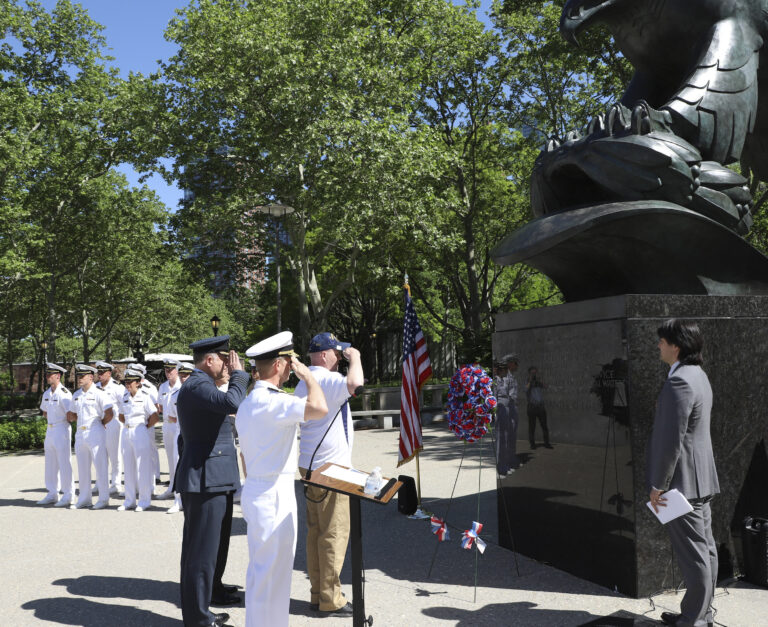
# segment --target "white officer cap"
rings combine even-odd
[[[258,360],[266,360],[281,356],[285,357],[298,356],[293,350],[293,334],[289,331],[283,331],[272,336],[250,347],[246,352],[246,356]]]
[[[139,372],[143,375],[142,376],[146,375],[146,368],[147,367],[142,364],[136,363],[128,365],[128,369],[131,369]]]
[[[127,382],[134,381],[141,381],[143,375],[140,371],[129,368],[124,372],[123,380]]]
[[[166,358],[163,360],[164,368],[178,369],[179,367],[179,363],[176,359]]]
[[[66,374],[66,369],[54,363],[50,362],[46,362],[46,374],[55,374],[57,373],[62,374]]]
[[[179,362],[178,367],[179,374],[191,374],[194,369],[193,365],[187,362]]]
[[[98,371],[102,371],[110,370],[110,371],[114,369],[113,365],[107,362],[103,361],[96,361],[95,365]]]
[[[77,376],[78,375],[93,374],[97,374],[97,369],[94,367],[87,364],[81,363],[83,364],[76,364],[75,368]]]

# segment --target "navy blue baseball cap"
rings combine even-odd
[[[333,334],[329,332],[323,332],[314,336],[310,342],[308,352],[311,353],[319,352],[332,349],[342,351],[351,346],[351,343],[346,342],[342,342]]]
[[[202,339],[189,344],[189,348],[195,353],[229,353],[229,334]]]

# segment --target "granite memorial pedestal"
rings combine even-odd
[[[713,531],[720,551],[720,578],[742,572],[739,536],[744,515],[768,516],[768,459],[764,443],[768,428],[768,389],[765,372],[768,361],[768,296],[723,296],[623,295],[498,315],[492,348],[496,357],[513,352],[520,357],[518,454],[525,464],[501,481],[498,495],[500,539],[504,546],[629,595],[644,596],[681,582],[666,532],[646,507],[648,496],[645,480],[646,447],[653,421],[656,399],[668,370],[658,356],[656,329],[662,321],[673,316],[698,321],[705,339],[704,366],[714,392],[711,433],[722,492],[713,502]],[[525,392],[527,371],[535,365],[546,386],[544,396],[552,449],[544,448],[540,425],[536,423],[537,448],[529,448]]]

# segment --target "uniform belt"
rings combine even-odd
[[[126,424],[125,427],[128,428],[134,428],[140,426],[147,426],[146,423],[138,423],[136,424],[130,425]]]
[[[67,424],[67,422],[65,421],[60,421],[62,422],[54,423],[47,423],[47,428],[52,428],[61,425]]]

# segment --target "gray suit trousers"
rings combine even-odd
[[[711,604],[715,589],[718,569],[717,548],[711,531],[711,511],[709,502],[692,502],[693,511],[670,522],[666,525],[677,560],[682,572],[686,587],[686,592],[681,602],[681,616],[676,624],[681,627],[706,627],[708,622],[713,622]]]

